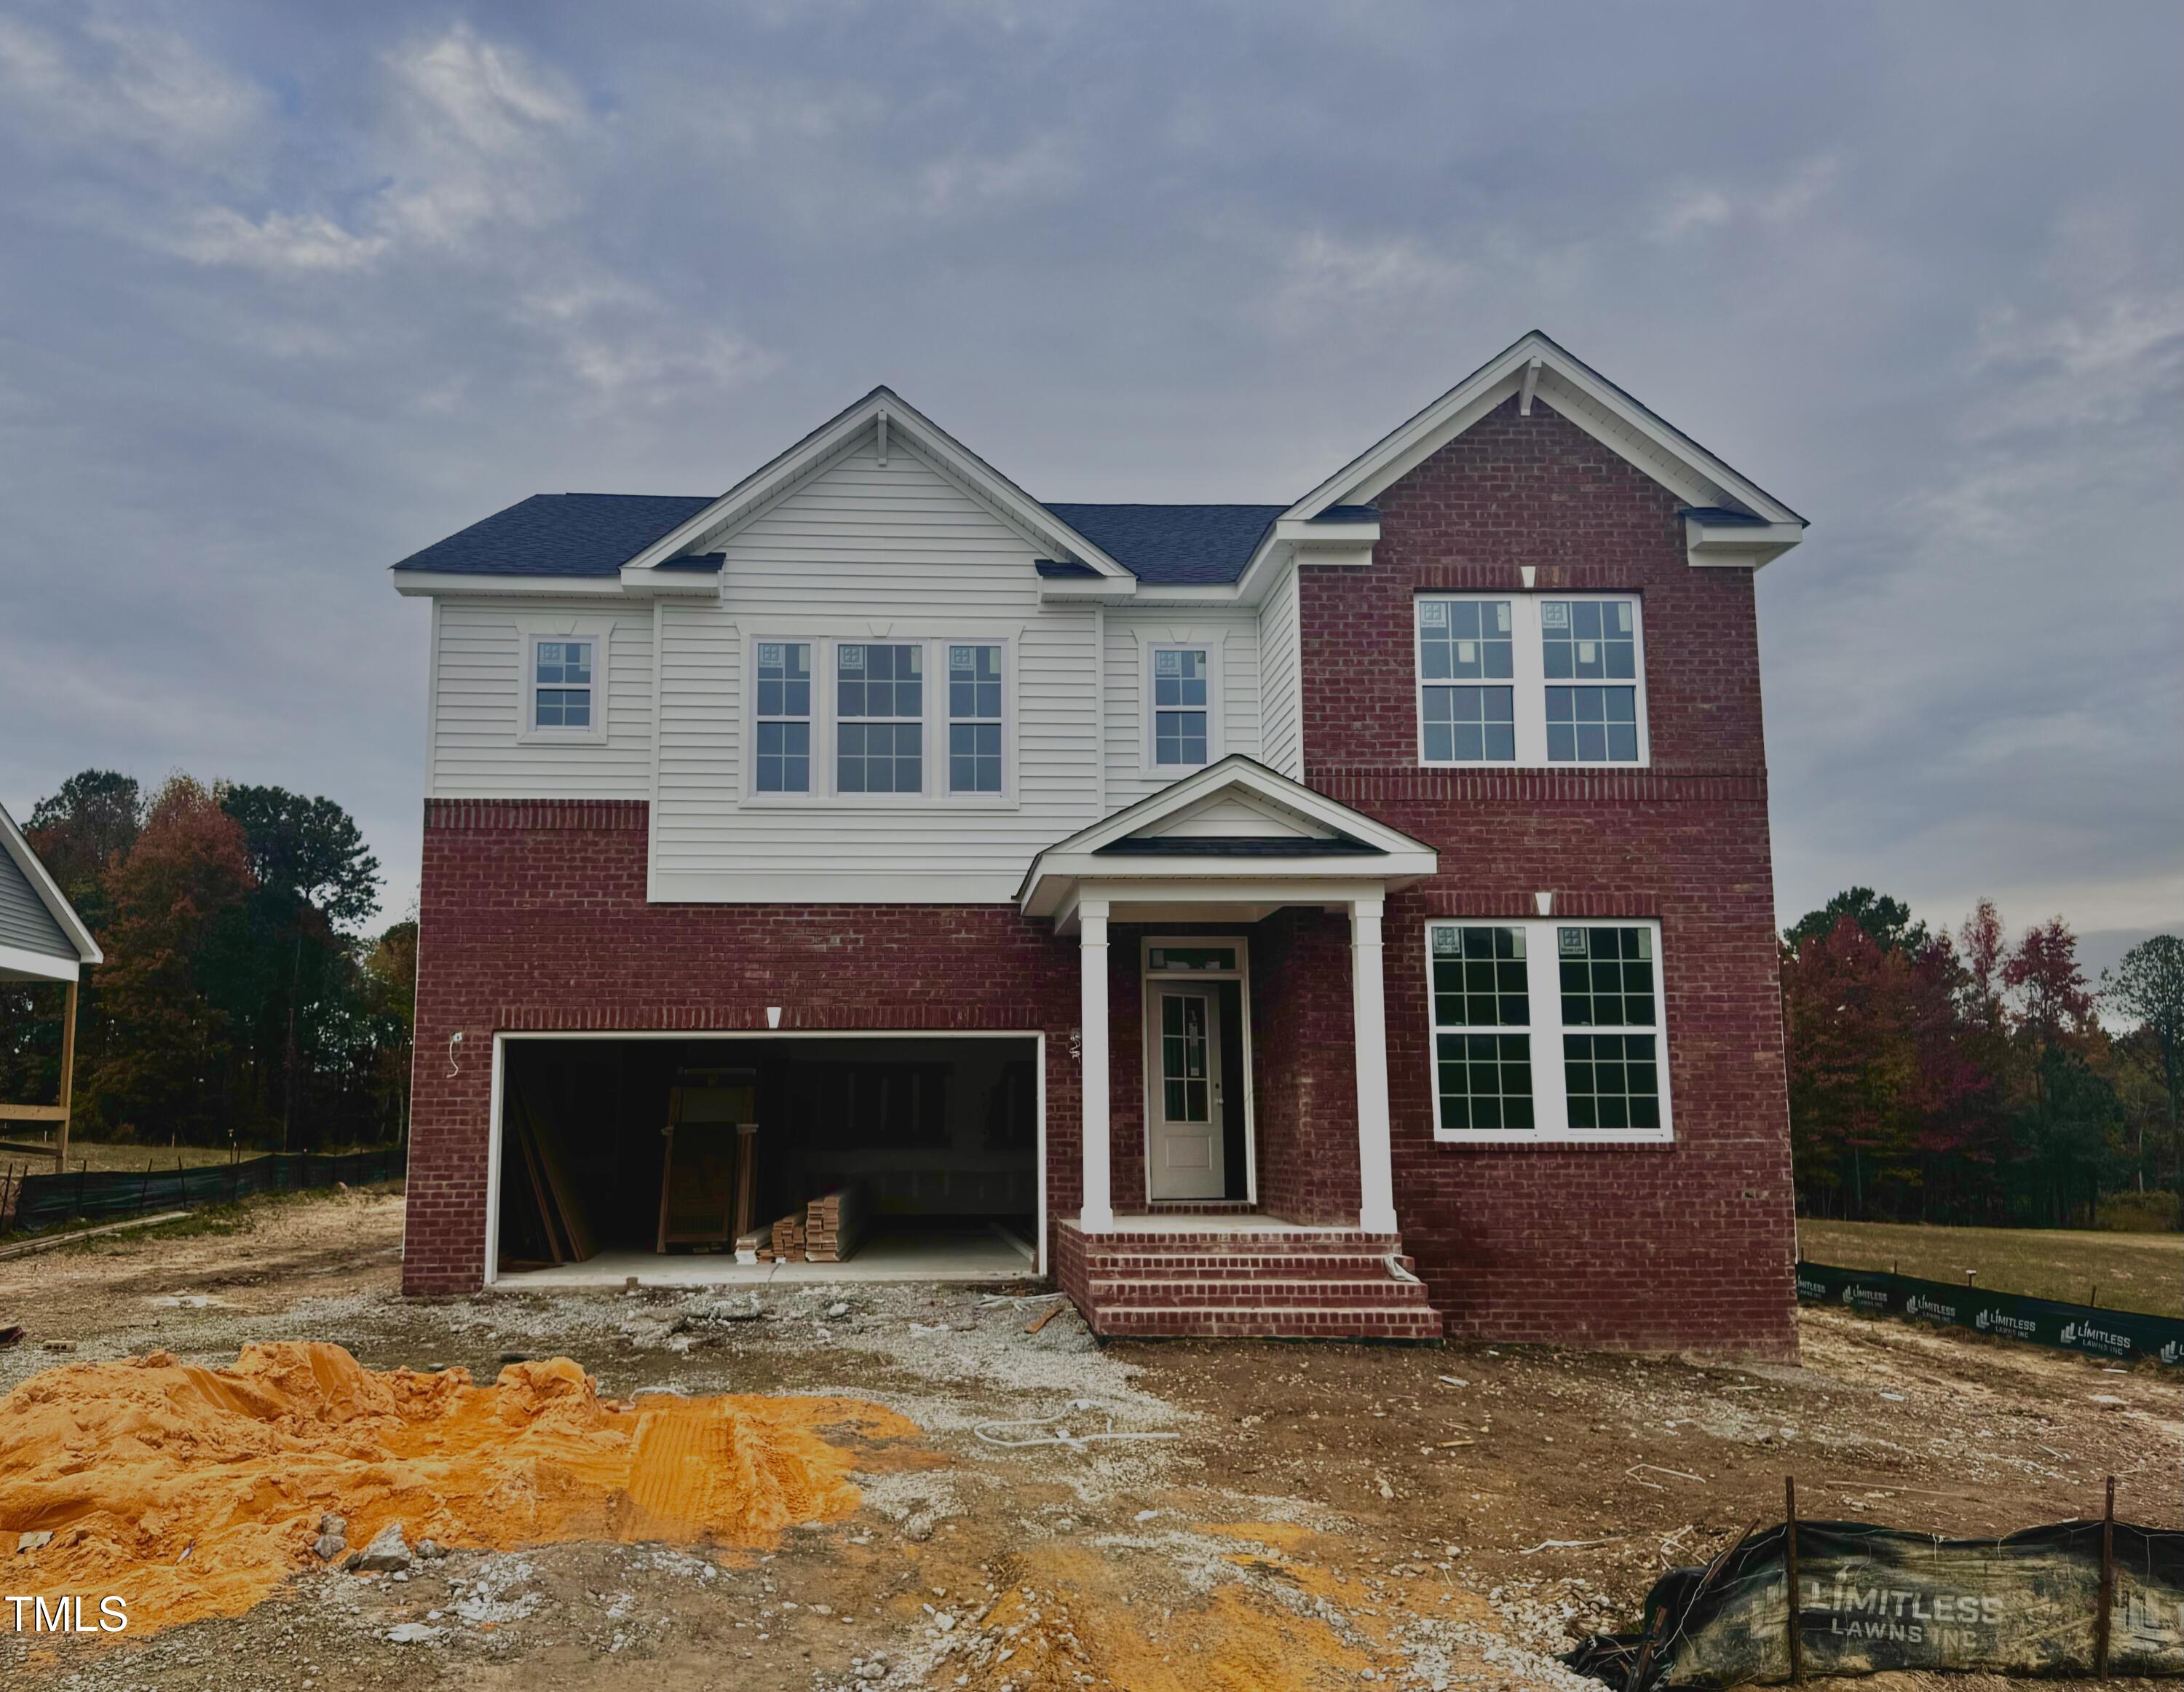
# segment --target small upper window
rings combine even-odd
[[[919,793],[922,791],[923,690],[922,646],[916,643],[844,643],[837,649],[837,792],[843,793]]]
[[[539,640],[534,647],[534,698],[532,726],[543,730],[565,729],[590,732],[596,726],[593,680],[595,640],[585,639]]]
[[[1155,765],[1164,767],[1197,767],[1208,762],[1209,733],[1209,654],[1204,648],[1162,648],[1154,650],[1153,739]]]
[[[1001,651],[997,645],[954,645],[949,647],[949,784],[950,793],[1000,793],[1002,789],[1002,706]]]

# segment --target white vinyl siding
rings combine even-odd
[[[429,793],[443,798],[562,798],[644,799],[650,792],[652,737],[652,615],[649,606],[602,610],[596,602],[560,609],[549,601],[444,603],[439,608],[432,691],[435,710],[429,738]],[[526,670],[536,640],[557,637],[567,626],[602,642],[606,687],[594,695],[593,713],[604,712],[603,733],[578,739],[536,735],[528,724],[533,691]]]
[[[1107,812],[1121,809],[1192,772],[1189,768],[1160,769],[1152,763],[1150,671],[1153,652],[1164,648],[1201,648],[1209,651],[1218,691],[1212,710],[1211,758],[1240,753],[1257,759],[1262,756],[1259,617],[1255,608],[1194,609],[1185,612],[1136,612],[1110,609],[1106,615],[1104,727]]]
[[[1294,567],[1285,570],[1280,581],[1271,589],[1259,615],[1263,729],[1262,761],[1284,776],[1301,782],[1304,775],[1304,761],[1299,577]]]
[[[1034,543],[897,441],[883,467],[869,437],[725,537],[724,598],[662,609],[660,774],[653,819],[653,889],[655,899],[767,902],[1002,902],[1011,898],[1034,854],[1098,818],[1095,611],[1040,603]],[[1005,793],[952,794],[930,778],[925,793],[744,799],[743,672],[757,639],[811,641],[815,689],[834,685],[829,643],[928,643],[925,714],[930,732],[944,733],[945,676],[930,669],[952,643],[1001,646],[1012,689],[1005,715],[1011,765]]]

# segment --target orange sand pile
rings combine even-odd
[[[363,1548],[387,1522],[400,1522],[409,1541],[501,1550],[573,1539],[759,1545],[794,1523],[842,1519],[858,1506],[852,1455],[820,1437],[822,1428],[870,1438],[916,1434],[915,1424],[878,1405],[845,1399],[647,1395],[630,1403],[600,1400],[594,1380],[567,1358],[510,1366],[489,1389],[474,1385],[467,1371],[372,1372],[332,1344],[276,1344],[246,1347],[232,1371],[185,1366],[164,1351],[124,1363],[66,1366],[36,1377],[0,1400],[0,1550],[14,1550],[16,1534],[51,1529],[51,1543],[9,1559],[19,1589],[123,1595],[132,1634],[253,1607],[292,1573],[319,1565],[311,1548],[323,1513],[345,1516],[348,1547]]]

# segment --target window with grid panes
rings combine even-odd
[[[1154,762],[1157,766],[1201,766],[1208,761],[1209,733],[1208,651],[1205,648],[1157,648],[1152,652]]]
[[[1513,606],[1508,600],[1427,599],[1419,607],[1419,656],[1424,754],[1429,762],[1510,761],[1515,759]]]
[[[756,700],[755,789],[760,793],[808,793],[811,788],[811,687],[809,643],[760,640],[755,648]]]
[[[1523,1131],[1535,1127],[1531,1066],[1529,994],[1524,930],[1520,927],[1435,923],[1429,927],[1432,1006],[1438,1095],[1443,1130]]]
[[[1634,602],[1628,600],[1545,600],[1540,604],[1547,759],[1556,762],[1635,762],[1638,757],[1636,704],[1636,634]]]
[[[1658,1014],[1651,929],[1644,927],[1562,927],[1557,931],[1560,1011],[1569,1127],[1573,1129],[1655,1129],[1661,1125],[1658,1049]]]
[[[1001,648],[996,645],[951,644],[948,648],[949,790],[957,793],[1000,793],[1002,789],[1002,693]]]
[[[593,656],[597,643],[586,639],[538,640],[534,647],[533,727],[544,730],[564,729],[590,730],[593,726]]]
[[[923,789],[923,704],[922,646],[917,643],[844,643],[837,648],[836,788],[839,793],[916,793]]]

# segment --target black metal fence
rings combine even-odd
[[[20,1174],[0,1185],[0,1232],[29,1232],[75,1220],[94,1223],[234,1201],[251,1194],[360,1185],[399,1178],[406,1167],[406,1147],[388,1146],[339,1154],[272,1154],[220,1164],[131,1172],[76,1170],[43,1174]]]
[[[2150,1359],[2171,1366],[2184,1366],[2184,1320],[2069,1303],[1924,1280],[1887,1272],[1819,1265],[1801,1261],[1797,1266],[1797,1294],[1803,1301],[1832,1303],[1875,1315],[1897,1315],[2075,1351],[2128,1364]]]

